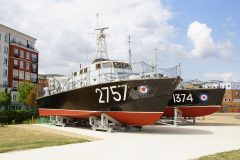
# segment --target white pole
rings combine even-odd
[[[156,53],[155,51],[155,67],[156,77],[157,79],[157,49],[155,49]]]

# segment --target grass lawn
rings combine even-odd
[[[31,127],[27,128],[15,127],[14,125],[12,126],[8,126],[0,127],[0,153],[16,150],[23,150],[35,148],[39,148],[49,146],[63,145],[65,144],[78,143],[90,141],[85,138],[75,136],[70,136],[57,134],[52,132],[44,131],[44,129],[41,130],[31,129]]]
[[[240,160],[240,150],[232,150],[234,151],[223,152],[212,155],[201,157],[196,160]]]

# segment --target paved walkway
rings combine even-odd
[[[0,160],[68,160],[129,160],[155,160],[164,159],[183,160],[196,158],[205,155],[235,149],[240,149],[240,126],[181,126],[177,127],[169,126],[145,126],[141,132],[120,132],[110,133],[93,131],[88,129],[65,127],[65,128],[46,125],[43,126],[53,128],[60,130],[96,137],[102,139],[97,141],[53,147],[49,147],[24,151],[11,152],[0,154]]]

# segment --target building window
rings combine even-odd
[[[19,81],[18,85],[20,86],[23,85],[23,82]]]
[[[26,69],[29,70],[30,70],[30,63],[26,62]]]
[[[16,43],[16,37],[14,36],[11,41],[11,43]]]
[[[18,60],[16,59],[14,59],[14,67],[18,67]]]
[[[17,78],[18,80],[18,70],[15,70],[14,68],[13,73],[13,78]]]
[[[32,64],[32,72],[36,72],[37,70],[37,65],[36,64]]]
[[[37,55],[36,54],[32,54],[32,61],[37,62]]]
[[[12,101],[16,101],[16,96],[17,98],[16,94],[13,94],[12,97]]]
[[[16,48],[14,48],[14,56],[18,56],[18,49]]]
[[[35,83],[37,82],[37,74],[33,73],[31,73],[31,81]]]
[[[8,75],[8,70],[6,68],[3,73],[3,76],[7,77]]]
[[[24,69],[24,62],[22,61],[20,61],[20,68],[23,69]]]
[[[32,54],[32,61],[37,62],[37,55],[36,54]]]
[[[29,72],[25,72],[25,80],[30,80],[30,73]]]
[[[7,44],[8,42],[8,34],[5,34],[4,40]]]
[[[18,87],[18,81],[13,81],[13,87],[16,88]]]
[[[3,87],[8,87],[8,82],[7,81],[3,81]]]
[[[3,63],[6,67],[8,64],[8,59],[6,58],[4,58],[4,63]]]
[[[7,54],[8,54],[8,47],[6,46],[4,46],[4,53]]]
[[[19,79],[24,80],[24,71],[19,71]]]
[[[23,58],[24,58],[24,51],[22,50],[20,50],[20,57]]]
[[[28,52],[26,52],[26,59],[30,60],[30,53]]]

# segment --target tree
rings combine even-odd
[[[18,87],[18,94],[17,101],[27,106],[30,106],[32,103],[31,99],[32,101],[34,98],[34,102],[36,98],[36,94],[34,95],[33,93],[35,92],[36,93],[36,92],[36,88],[35,88],[34,84],[26,82],[22,84]]]
[[[32,89],[27,96],[25,100],[25,103],[27,107],[31,107],[36,106],[36,94],[37,96],[36,91],[35,89]]]
[[[0,92],[0,106],[6,106],[10,105],[11,101],[11,94],[8,92],[7,87],[4,92]]]

